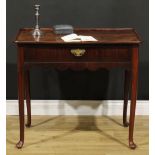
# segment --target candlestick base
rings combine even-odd
[[[35,29],[32,31],[32,35],[35,36],[39,36],[43,35],[43,32],[39,29]]]

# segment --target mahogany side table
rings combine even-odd
[[[81,70],[83,69],[96,70],[100,68],[105,68],[109,69],[114,68],[123,68],[125,73],[124,88],[124,96],[123,119],[123,123],[124,127],[129,127],[129,147],[135,150],[136,146],[133,140],[134,123],[135,115],[137,92],[138,68],[138,60],[139,46],[141,41],[138,35],[134,29],[130,28],[87,28],[83,29],[79,28],[74,30],[76,34],[81,35],[89,35],[94,37],[99,41],[95,42],[65,42],[60,39],[61,35],[56,35],[51,28],[43,28],[44,35],[40,37],[33,37],[31,33],[33,29],[29,28],[19,29],[15,42],[17,46],[18,52],[18,90],[19,110],[20,132],[20,139],[16,146],[18,148],[22,148],[24,141],[24,99],[26,96],[27,112],[27,122],[26,126],[29,127],[31,126],[31,114],[29,76],[29,71],[31,67],[39,65],[43,67],[50,66],[59,69],[66,69]],[[127,120],[127,109],[129,89],[131,85],[131,98],[130,119],[128,124]]]

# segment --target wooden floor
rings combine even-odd
[[[117,116],[118,117],[110,117],[104,116],[100,117],[88,116],[55,116],[32,116],[32,128],[26,128],[25,135],[25,144],[22,150],[15,149],[15,145],[18,140],[19,131],[18,128],[18,116],[7,116],[7,155],[148,155],[148,116],[137,116],[135,126],[135,141],[138,146],[137,150],[130,150],[128,147],[128,128],[122,127],[122,118]]]

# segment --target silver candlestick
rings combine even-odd
[[[43,33],[40,29],[39,24],[39,18],[40,14],[39,13],[40,5],[34,5],[35,7],[35,18],[36,24],[34,30],[32,31],[32,35],[35,36],[39,36],[43,35]]]

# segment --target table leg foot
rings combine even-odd
[[[32,127],[31,126],[31,124],[28,123],[24,125],[27,127],[28,128]]]
[[[24,142],[20,140],[16,145],[17,148],[20,149],[23,147]]]
[[[128,127],[129,126],[129,122],[124,122],[123,125],[124,127]]]
[[[133,141],[130,141],[129,144],[130,149],[136,149],[137,146],[136,145]]]

